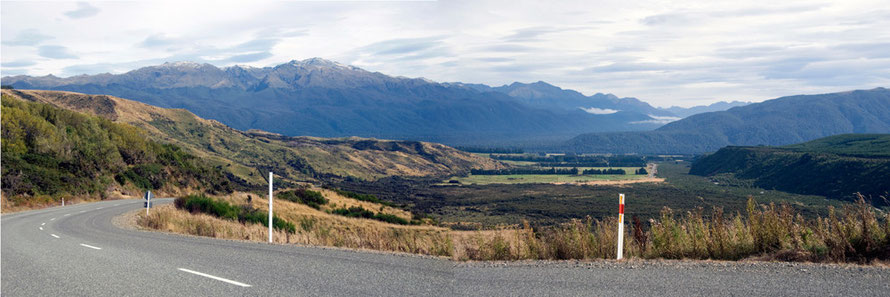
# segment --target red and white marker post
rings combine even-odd
[[[624,224],[624,214],[625,194],[619,194],[619,207],[618,226],[618,230],[617,253],[617,260],[621,260],[623,257],[623,246]]]

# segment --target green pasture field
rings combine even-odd
[[[634,179],[638,179],[646,177],[645,175],[633,175],[631,171],[631,174],[625,175],[470,175],[466,177],[457,177],[451,179],[457,180],[462,184],[474,184],[478,185],[497,184],[516,184],[539,183],[558,183],[577,182],[600,181],[629,180]]]

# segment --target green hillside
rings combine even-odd
[[[691,174],[710,176],[724,174],[729,174],[740,179],[752,181],[755,186],[770,189],[774,189],[803,194],[820,195],[836,199],[849,200],[855,199],[855,193],[862,193],[875,205],[889,205],[890,193],[890,134],[846,134],[823,138],[800,144],[778,147],[726,147],[695,162],[690,170]]]
[[[114,123],[106,119],[58,108],[48,104],[25,101],[3,94],[2,102],[2,189],[7,207],[53,203],[63,197],[99,198],[104,199],[112,193],[128,193],[138,195],[142,190],[151,189],[161,194],[172,194],[198,190],[212,193],[229,192],[238,184],[199,158],[184,151],[176,145],[164,144],[149,140],[144,130],[129,125]]]
[[[803,152],[824,153],[828,153],[848,156],[870,158],[890,158],[890,135],[886,134],[845,134],[827,137],[799,144],[789,145],[782,147],[794,151]]]

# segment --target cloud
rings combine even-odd
[[[3,69],[3,71],[2,71],[4,76],[8,76],[25,75],[29,73],[26,71],[28,70],[19,68],[20,69]]]
[[[186,60],[223,66],[232,63],[261,67],[318,56],[394,76],[426,77],[436,81],[458,81],[499,85],[520,81],[543,81],[590,95],[599,92],[636,97],[657,106],[706,104],[722,100],[759,101],[791,94],[818,93],[889,86],[890,35],[890,10],[880,8],[880,0],[827,1],[814,4],[806,1],[788,1],[774,4],[681,0],[644,6],[630,1],[605,1],[594,10],[584,1],[537,2],[444,1],[391,5],[378,3],[302,2],[265,2],[261,5],[224,1],[211,4],[183,0],[170,7],[160,7],[156,2],[138,1],[99,5],[19,1],[2,2],[2,47],[4,74],[9,66],[28,60],[36,64],[24,66],[33,75],[122,72],[167,61]],[[70,17],[85,17],[92,14],[89,22],[72,23]]]
[[[265,59],[270,57],[273,55],[269,52],[260,52],[256,53],[251,53],[235,55],[227,59],[225,61],[236,63],[244,63],[257,61]]]
[[[37,63],[33,61],[23,60],[16,60],[18,61],[8,62],[3,62],[2,65],[3,68],[16,68],[23,67],[32,66],[36,64]]]
[[[64,14],[70,18],[74,19],[85,18],[97,15],[100,10],[86,2],[77,2],[77,9],[65,12]]]
[[[156,34],[147,37],[141,42],[137,45],[144,48],[152,48],[165,47],[177,44],[183,41],[183,40],[175,38],[168,37],[162,34]]]
[[[359,50],[368,54],[375,55],[397,55],[412,54],[441,46],[443,43],[440,37],[429,37],[427,38],[416,38],[394,39],[377,42],[363,47]]]
[[[481,48],[486,51],[501,52],[512,52],[516,53],[527,52],[531,52],[535,50],[535,48],[530,46],[523,45],[517,44],[504,43],[500,44],[492,45]]]
[[[538,40],[539,37],[549,33],[560,32],[563,30],[552,27],[530,27],[517,30],[514,33],[503,38],[504,41],[509,42],[514,42],[533,41]]]
[[[55,59],[74,59],[79,58],[70,52],[67,47],[55,45],[46,45],[38,47],[38,55],[48,58]]]
[[[651,119],[652,120],[647,120],[630,122],[630,124],[665,124],[682,119],[682,118],[679,117],[663,116],[648,115]]]
[[[588,108],[580,107],[580,109],[588,113],[593,114],[600,115],[611,114],[619,112],[619,110],[607,109],[603,109],[592,107]]]
[[[648,16],[640,20],[640,24],[641,23],[648,26],[671,25],[681,25],[688,24],[694,21],[696,17],[690,14],[684,13],[663,13],[665,14],[660,14]]]
[[[32,46],[37,45],[47,40],[53,39],[54,37],[42,34],[38,30],[34,29],[26,29],[19,32],[15,38],[11,40],[6,40],[2,41],[2,45],[17,46]]]

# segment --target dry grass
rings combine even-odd
[[[279,217],[296,225],[298,231],[293,234],[276,231],[274,237],[275,242],[378,250],[442,256],[451,256],[452,245],[448,229],[431,226],[406,226],[390,224],[368,219],[347,218],[331,214],[300,204],[276,199],[274,213]],[[194,214],[167,205],[158,208],[147,217],[143,213],[137,216],[137,225],[162,231],[220,238],[259,241],[267,241],[268,231],[266,226],[258,224],[244,224],[203,214]],[[247,195],[253,196],[251,200],[252,208],[268,211],[268,200],[245,193],[237,193],[233,195],[217,198],[236,205],[247,205]]]
[[[829,216],[808,220],[797,214],[789,206],[757,205],[750,198],[746,215],[726,216],[718,207],[706,218],[700,210],[677,216],[670,209],[665,209],[660,220],[650,220],[648,231],[640,220],[632,220],[629,228],[625,228],[624,256],[628,258],[701,259],[729,260],[752,259],[789,261],[877,263],[890,260],[890,214],[884,213],[876,217],[876,210],[862,200],[857,204],[838,212],[832,210]],[[495,231],[471,232],[460,236],[461,240],[456,240],[456,258],[474,260],[561,259],[610,259],[616,256],[617,220],[613,218],[600,221],[589,219],[584,221],[574,220],[560,226],[534,231],[526,225],[521,228]]]
[[[787,206],[757,205],[750,198],[746,214],[726,215],[717,207],[707,217],[701,209],[678,215],[666,208],[661,218],[647,222],[631,219],[625,231],[624,256],[628,258],[702,259],[727,260],[751,259],[791,261],[878,263],[890,261],[890,214],[880,213],[864,202],[836,211],[832,210],[828,217],[805,219]],[[612,259],[616,256],[617,218],[574,220],[559,226],[535,230],[526,223],[521,226],[508,226],[494,230],[458,231],[432,226],[412,226],[396,225],[367,219],[347,218],[288,201],[276,201],[274,214],[298,226],[295,234],[276,232],[276,242],[404,252],[451,257],[456,260],[595,259]],[[221,238],[263,241],[267,239],[267,227],[257,224],[247,225],[202,214],[193,214],[164,205],[147,217],[139,214],[138,225],[164,231]],[[333,201],[377,209],[381,205],[342,197],[331,191],[325,191],[324,195]],[[238,193],[220,198],[238,206],[247,204],[247,193]],[[267,210],[267,200],[254,196],[251,207]]]
[[[322,210],[331,210],[335,208],[346,208],[358,206],[362,207],[366,209],[381,213],[394,215],[410,221],[412,219],[412,215],[410,212],[403,209],[387,206],[371,202],[358,200],[342,196],[335,192],[334,191],[317,187],[313,187],[309,190],[320,192],[330,202],[326,205],[322,206]]]
[[[13,213],[23,211],[39,209],[58,206],[61,206],[61,201],[57,198],[48,196],[34,197],[15,197],[20,199],[16,199],[12,201],[6,198],[8,197],[5,193],[0,196],[0,202],[2,213]],[[65,205],[70,205],[91,202],[101,201],[100,197],[84,196],[65,196]]]

